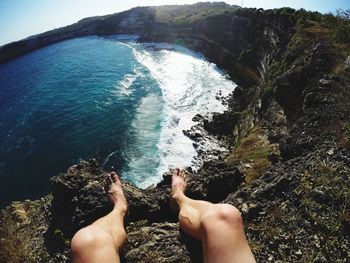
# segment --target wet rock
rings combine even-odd
[[[199,141],[203,136],[202,131],[198,129],[194,128],[196,127],[194,126],[189,130],[185,130],[183,131],[184,135],[185,135],[194,141]]]
[[[205,118],[200,114],[196,114],[192,119],[192,121],[197,122],[199,122],[203,120]]]

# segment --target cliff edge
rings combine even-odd
[[[247,237],[258,262],[348,262],[350,258],[350,80],[350,23],[348,18],[286,8],[270,10],[240,8],[223,4],[200,3],[190,6],[170,6],[137,8],[114,15],[85,19],[74,25],[4,46],[0,50],[0,62],[5,61],[39,47],[69,38],[86,35],[109,35],[121,33],[139,33],[141,41],[167,42],[180,44],[202,53],[226,72],[239,86],[228,100],[229,109],[210,120],[197,115],[196,120],[199,126],[226,143],[230,153],[215,161],[205,162],[197,173],[189,171],[188,195],[194,198],[233,204],[242,211]],[[53,193],[39,200],[13,203],[0,213],[0,262],[69,262],[69,246],[71,237],[80,228],[92,222],[110,210],[102,189],[102,180],[106,174],[93,159],[69,168],[67,172],[52,178]],[[141,190],[125,182],[123,184],[129,204],[129,213],[126,220],[128,239],[122,252],[122,262],[201,262],[201,244],[180,231],[177,218],[169,209],[170,175],[165,174],[162,182],[153,188]],[[193,129],[186,133],[193,138]]]

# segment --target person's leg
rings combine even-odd
[[[122,188],[121,183],[116,173],[111,172],[106,180],[106,186],[105,188],[109,199],[114,206],[112,211],[107,215],[99,219],[92,224],[78,231],[74,236],[71,243],[72,257],[73,262],[76,263],[111,262],[116,263],[120,262],[119,255],[118,253],[125,241],[126,237],[126,233],[124,227],[124,217],[127,210],[127,203]]]
[[[228,204],[214,204],[204,201],[189,199],[184,193],[186,186],[186,180],[184,171],[177,169],[173,172],[172,183],[172,199],[178,203],[180,209],[179,216],[180,226],[184,231],[202,242],[204,263],[213,263],[217,262],[222,263],[254,263],[255,259],[247,242],[244,231],[240,213],[236,208]]]

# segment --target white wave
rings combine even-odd
[[[194,115],[198,114],[209,116],[213,112],[222,112],[227,108],[215,97],[220,93],[224,97],[229,95],[235,89],[235,84],[228,80],[218,69],[214,64],[206,61],[200,56],[184,48],[166,44],[167,50],[161,50],[165,45],[150,44],[156,49],[145,49],[143,45],[129,44],[137,60],[149,70],[152,76],[159,84],[162,94],[162,99],[157,96],[153,98],[149,96],[141,103],[137,117],[134,122],[135,130],[139,131],[140,149],[145,152],[139,153],[141,158],[132,158],[130,165],[130,173],[137,177],[135,183],[140,187],[146,187],[151,184],[159,181],[163,173],[174,167],[186,167],[191,165],[196,153],[191,140],[183,134],[183,130],[189,129],[195,124],[192,120]],[[147,118],[141,118],[142,114],[159,114],[162,113],[159,134],[151,132],[143,127],[148,127]],[[147,145],[147,140],[151,140],[152,136],[159,136],[159,141],[155,149],[147,149],[147,146],[154,147],[154,145]],[[146,172],[139,169],[142,165],[151,166],[150,170]],[[163,103],[163,108],[155,105]]]
[[[114,151],[110,153],[105,159],[102,164],[102,167],[106,165],[109,161],[111,157],[113,157],[116,153],[117,155],[118,151]]]
[[[131,74],[127,74],[119,81],[114,85],[114,91],[113,89],[112,93],[119,97],[122,96],[129,97],[133,92],[133,84],[137,79],[137,78],[142,76],[142,73],[141,73],[139,68],[135,68]]]
[[[136,115],[131,125],[132,127],[131,131],[135,134],[131,134],[132,144],[129,146],[124,154],[128,161],[128,169],[123,175],[134,182],[138,187],[146,187],[151,184],[160,181],[158,170],[159,166],[159,153],[157,145],[160,135],[160,131],[159,127],[161,119],[163,119],[162,112],[163,105],[162,96],[151,93],[143,98],[137,110]]]
[[[132,85],[136,79],[137,77],[137,75],[133,74],[126,74],[122,80],[115,84],[115,86],[114,86],[116,90],[115,91],[116,95],[121,96],[130,96],[132,93]]]

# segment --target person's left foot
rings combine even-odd
[[[109,200],[115,208],[123,212],[127,212],[127,203],[122,187],[121,182],[118,176],[115,172],[110,172],[112,173],[109,173],[105,180],[105,191]]]

